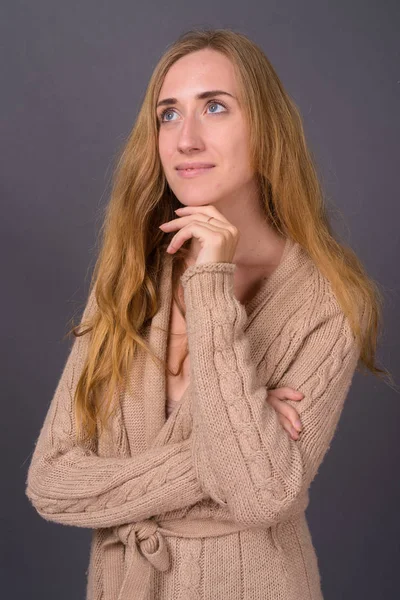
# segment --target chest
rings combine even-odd
[[[190,358],[187,349],[187,342],[186,323],[174,299],[172,302],[169,329],[167,339],[167,363],[168,369],[166,377],[166,390],[168,402],[172,405],[179,402],[189,384]]]

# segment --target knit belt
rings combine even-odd
[[[133,600],[146,600],[149,590],[152,567],[162,572],[168,570],[170,566],[170,555],[164,536],[168,536],[198,538],[223,535],[248,529],[248,525],[227,521],[219,521],[208,519],[184,519],[164,520],[158,523],[153,519],[148,519],[138,522],[121,525],[113,528],[109,537],[103,542],[104,556],[104,567],[107,575],[104,579],[105,588],[104,600]],[[118,577],[114,577],[113,573],[115,569],[114,554],[120,544],[125,545],[125,561],[122,585],[119,584]]]

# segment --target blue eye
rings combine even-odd
[[[164,118],[169,112],[173,113],[173,109],[169,108],[165,108],[161,113],[159,118],[159,122],[162,123],[170,122],[173,120],[171,119],[164,120]],[[222,106],[224,109],[227,109],[226,105],[220,101],[210,100],[207,105],[218,105]],[[218,112],[214,111],[210,114],[219,114]],[[226,111],[221,111],[224,112]]]
[[[225,108],[226,108],[223,104],[219,102],[215,102],[211,101],[210,104],[213,105],[219,105],[224,107]]]
[[[160,122],[165,122],[164,119],[165,115],[169,112],[172,112],[172,109],[166,109],[163,111],[162,112],[160,116]]]

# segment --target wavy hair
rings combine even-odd
[[[172,65],[187,54],[207,48],[223,53],[233,64],[237,78],[241,105],[250,126],[250,149],[252,164],[259,184],[260,198],[270,224],[279,233],[290,237],[304,248],[320,270],[330,281],[337,299],[348,319],[360,347],[360,364],[380,378],[384,373],[392,382],[390,372],[375,365],[376,346],[382,315],[382,295],[377,285],[368,275],[353,250],[336,240],[331,228],[312,154],[307,146],[301,117],[298,108],[285,90],[276,72],[261,48],[243,34],[229,29],[193,29],[186,32],[168,47],[153,71],[134,126],[116,161],[110,200],[107,206],[99,237],[99,250],[90,285],[96,300],[96,311],[70,331],[77,337],[91,332],[86,361],[76,387],[74,401],[78,437],[92,439],[96,434],[99,415],[102,428],[118,402],[117,388],[123,381],[138,347],[144,348],[159,365],[160,360],[146,342],[144,328],[158,311],[158,281],[164,252],[175,232],[163,233],[158,225],[177,217],[174,212],[181,204],[167,184],[158,153],[158,122],[156,116],[156,104],[165,76]],[[173,297],[183,317],[186,311],[178,295],[179,277],[185,270],[189,239],[173,256]],[[100,389],[107,390],[102,398],[106,411],[100,415],[98,398]],[[364,309],[365,328],[360,327],[360,306]],[[185,352],[176,374],[179,374],[188,351],[187,342]],[[165,364],[160,364],[164,371],[172,373]]]

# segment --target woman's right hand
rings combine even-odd
[[[298,440],[302,428],[298,412],[291,406],[285,403],[284,400],[292,400],[299,401],[304,398],[304,394],[289,387],[283,387],[269,390],[267,390],[268,394],[266,401],[276,410],[280,422],[283,427],[288,433],[293,440]]]

